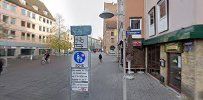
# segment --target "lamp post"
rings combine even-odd
[[[125,30],[123,28],[123,23],[122,21],[120,27],[118,27],[119,29],[119,37],[121,34],[121,41],[123,41],[123,100],[127,100],[127,96],[126,81],[126,41],[124,37],[123,36],[125,32]],[[98,16],[104,19],[108,19],[111,18],[115,16],[122,16],[123,18],[124,14],[118,14],[120,13],[116,14],[112,14],[114,13],[107,11],[105,11]]]

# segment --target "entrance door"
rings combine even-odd
[[[181,62],[181,54],[175,53],[169,53],[168,55],[169,59],[168,57],[169,62],[168,75],[168,85],[173,88],[179,92],[181,91],[181,65],[182,67]]]

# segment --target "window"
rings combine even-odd
[[[3,15],[3,22],[8,23],[9,23],[9,16]]]
[[[35,29],[35,24],[32,24],[32,29]]]
[[[114,32],[111,32],[111,36],[114,36]]]
[[[16,22],[16,18],[11,18],[11,24],[15,24]]]
[[[43,32],[45,32],[45,27],[43,27]]]
[[[39,42],[41,42],[42,37],[43,36],[39,35]]]
[[[49,20],[47,18],[47,24],[49,24]]]
[[[46,21],[46,19],[44,17],[43,20],[44,24]]]
[[[42,31],[42,26],[39,26],[39,31]]]
[[[27,11],[27,17],[31,17],[31,12],[29,11]]]
[[[164,18],[162,17],[166,16],[166,5],[165,0],[162,2],[161,2],[159,6],[160,6],[160,18]]]
[[[16,12],[16,6],[12,5],[11,4],[10,9],[11,11]]]
[[[27,33],[27,40],[30,40],[30,33]]]
[[[21,39],[24,40],[25,40],[25,33],[23,31],[21,34]]]
[[[50,21],[50,25],[52,25],[52,21]]]
[[[32,13],[32,18],[35,19],[36,18],[36,14]]]
[[[114,38],[111,38],[111,43],[114,43]]]
[[[28,29],[29,27],[30,29],[31,25],[28,21],[27,26]]]
[[[37,11],[38,11],[38,7],[34,5],[35,6],[31,6]]]
[[[26,15],[26,10],[25,9],[21,9],[21,13],[22,15]]]
[[[21,26],[25,27],[25,21],[21,21]]]
[[[48,12],[47,11],[43,11],[44,14],[47,15],[48,15]]]
[[[39,21],[42,21],[42,17],[40,15],[39,17]]]
[[[49,32],[49,28],[47,28],[47,32]]]
[[[141,18],[134,18],[130,19],[130,26],[131,30],[141,30],[142,25],[142,21]]]
[[[7,56],[14,56],[15,54],[15,49],[7,49]]]
[[[26,1],[24,0],[20,0],[21,4],[26,5]]]
[[[158,21],[157,25],[158,29],[157,27],[158,30],[158,33],[161,33],[168,30],[169,28],[169,24],[168,9],[168,0],[160,0],[157,5],[157,21],[158,19],[157,23]]]
[[[43,43],[45,43],[45,36],[43,36]]]
[[[5,2],[3,2],[3,9],[8,10],[8,4]]]
[[[15,36],[16,35],[16,31],[11,30],[10,33],[11,36]]]
[[[32,41],[35,41],[35,34],[32,34]]]
[[[156,34],[156,30],[155,32],[156,28],[156,26],[155,22],[156,24],[155,19],[155,7],[153,7],[149,12],[148,14],[149,18],[148,16],[149,20],[149,23],[148,21],[149,30],[148,28],[149,32],[149,36],[152,36]]]

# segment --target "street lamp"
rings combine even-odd
[[[127,100],[127,96],[126,81],[126,77],[127,79],[126,74],[126,42],[124,38],[123,37],[124,31],[123,27],[120,27],[119,30],[121,30],[121,35],[122,33],[121,39],[123,42],[123,68],[124,72],[122,73],[124,73],[123,78],[123,100]],[[108,19],[113,17],[116,16],[124,16],[124,14],[120,14],[116,13],[118,14],[113,14],[112,12],[106,11],[102,11],[104,12],[100,14],[99,17],[104,19]]]

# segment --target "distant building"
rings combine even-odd
[[[41,1],[37,0],[1,0],[0,3],[0,56],[4,56],[6,55],[10,57],[15,57],[19,55],[30,55],[32,54],[35,55],[43,54],[45,49],[49,49],[46,44],[49,35],[53,34],[51,30],[55,21],[55,20],[49,11],[46,7]],[[7,55],[6,53],[5,51],[7,51]]]
[[[102,49],[102,45],[101,40],[90,37],[88,37],[88,46],[89,50],[93,51],[94,50],[101,50]]]
[[[112,18],[108,19],[104,19],[103,26],[103,49],[105,53],[110,54],[108,53],[112,52],[116,53],[117,52],[117,48],[116,50],[118,43],[118,38],[117,23],[117,17],[115,16]],[[113,13],[117,13],[117,4],[115,3],[104,3],[104,10],[109,11]]]

